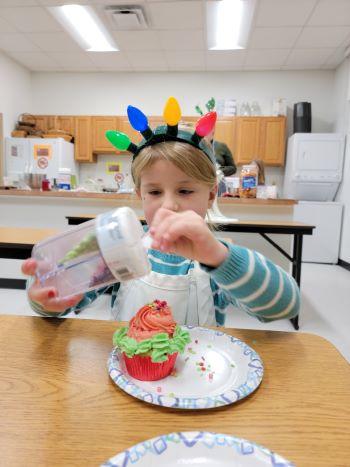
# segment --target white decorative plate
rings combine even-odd
[[[246,440],[223,434],[204,432],[181,432],[177,433],[171,433],[142,442],[115,456],[100,467],[126,467],[134,465],[141,467],[172,467],[188,465],[195,466],[228,467],[291,467],[295,465],[265,448]]]
[[[213,408],[233,403],[251,394],[259,385],[263,376],[263,365],[261,359],[257,353],[243,341],[222,332],[198,327],[182,327],[189,330],[191,342],[186,348],[184,353],[178,356],[174,370],[168,377],[157,381],[140,381],[131,377],[126,370],[121,354],[116,349],[111,353],[108,363],[108,371],[115,384],[132,396],[149,403],[173,408],[186,409],[204,409]]]

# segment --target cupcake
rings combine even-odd
[[[121,353],[125,363],[129,375],[139,380],[148,381],[158,380],[164,378],[170,374],[174,367],[178,353],[182,353],[185,347],[190,341],[189,333],[177,325],[173,318],[171,310],[166,301],[155,300],[155,301],[142,307],[131,320],[128,327],[122,327],[115,332],[113,338],[113,344]]]

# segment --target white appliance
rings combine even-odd
[[[294,208],[294,221],[304,222],[315,226],[312,236],[303,235],[303,244],[302,261],[309,262],[338,264],[342,216],[343,204],[336,202],[327,202],[299,201]]]
[[[344,135],[333,133],[296,133],[288,139],[287,158],[285,170],[283,192],[283,197],[300,200],[313,201],[333,201],[342,178],[343,163],[344,155]]]
[[[14,180],[18,180],[25,172],[46,174],[48,179],[58,178],[59,169],[70,169],[70,174],[75,176],[78,183],[79,167],[74,158],[74,145],[66,141],[62,138],[13,138],[9,137],[5,139],[5,172],[8,177]]]

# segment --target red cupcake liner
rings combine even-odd
[[[136,379],[143,381],[153,381],[162,379],[169,375],[172,371],[174,367],[178,353],[177,352],[170,355],[168,355],[168,359],[166,361],[157,363],[152,361],[150,356],[145,356],[135,355],[131,358],[127,357],[125,353],[122,354],[124,358],[125,365],[129,375]]]

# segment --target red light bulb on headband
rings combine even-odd
[[[202,138],[210,133],[214,127],[216,123],[217,117],[217,113],[214,111],[206,114],[198,120],[198,121],[195,127],[195,132],[196,132],[198,136],[202,137]]]

